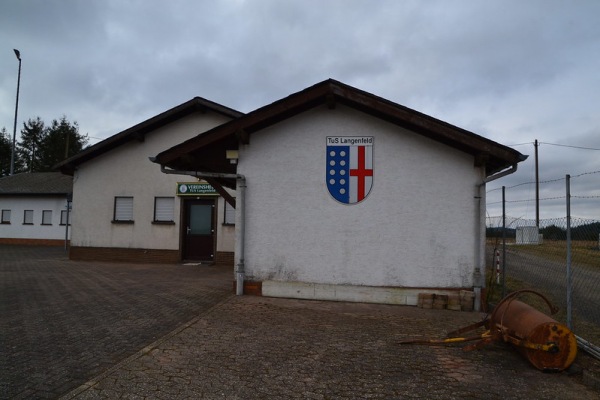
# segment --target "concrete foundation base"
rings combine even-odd
[[[356,302],[384,304],[409,305],[417,305],[419,293],[426,293],[447,294],[454,293],[465,288],[403,288],[338,285],[296,282],[268,281],[262,281],[262,296],[275,297],[318,300]]]

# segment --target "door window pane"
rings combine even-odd
[[[212,233],[212,205],[204,205],[192,204],[190,206],[189,229],[190,227],[189,233],[197,235],[210,234]]]

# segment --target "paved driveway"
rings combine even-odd
[[[441,338],[446,332],[480,320],[481,314],[409,307],[231,296],[232,272],[224,268],[174,265],[136,265],[70,262],[59,249],[0,247],[1,398],[32,398],[99,399],[103,398],[210,399],[397,399],[593,399],[600,398],[598,391],[583,383],[587,375],[571,376],[567,373],[544,373],[535,369],[522,357],[506,345],[496,344],[477,351],[463,352],[459,345],[434,347],[413,345],[398,346],[398,341],[409,338]],[[576,362],[586,370],[599,364],[588,357]]]
[[[68,261],[63,248],[0,245],[0,398],[56,398],[81,384],[110,367],[231,295],[233,275],[231,268],[219,267],[175,265],[142,265]]]
[[[464,352],[460,345],[438,346],[399,345],[398,341],[408,338],[441,337],[450,329],[466,325],[482,317],[479,313],[419,309],[415,307],[233,296],[106,372],[66,395],[63,400],[92,400],[121,398],[142,399],[230,399],[240,400],[291,399],[335,400],[342,399],[503,400],[507,399],[588,400],[600,398],[599,392],[581,383],[582,378],[563,373],[544,373],[534,368],[522,357],[505,344],[490,345],[478,351]]]

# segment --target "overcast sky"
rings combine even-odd
[[[432,116],[514,148],[530,156],[517,173],[488,184],[488,215],[501,215],[501,185],[507,186],[507,214],[518,218],[535,219],[535,184],[520,184],[535,181],[534,140],[538,139],[540,181],[561,180],[540,185],[540,194],[541,200],[540,215],[542,219],[565,216],[565,174],[572,174],[572,216],[600,220],[600,0],[431,1],[319,0],[194,0],[0,0],[0,126],[12,134],[18,66],[13,47],[21,51],[22,67],[18,125],[39,115],[46,123],[64,116],[79,123],[81,133],[88,133],[92,144],[189,100],[197,95],[246,113],[330,77]]]

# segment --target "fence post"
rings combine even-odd
[[[503,227],[502,232],[502,247],[503,251],[502,260],[502,271],[501,275],[502,289],[502,298],[506,297],[506,288],[505,284],[506,268],[506,222],[505,199],[505,186],[502,186],[502,223]]]
[[[570,175],[566,174],[566,219],[567,229],[566,234],[567,258],[566,262],[567,280],[567,311],[566,309],[567,317],[567,327],[573,331],[572,320],[572,273],[571,266],[572,268],[571,259],[571,229],[570,192]]]

